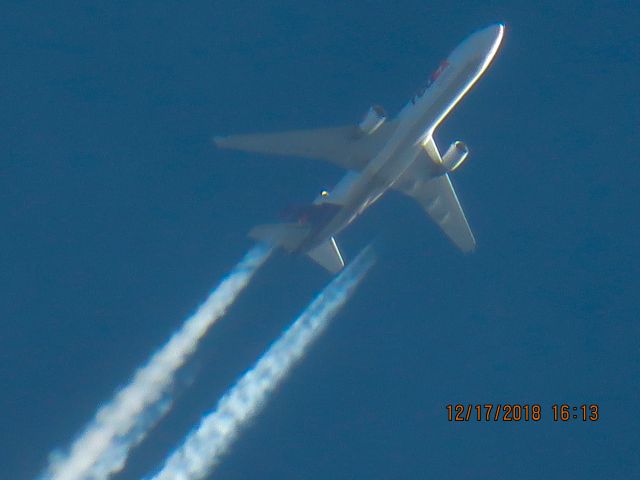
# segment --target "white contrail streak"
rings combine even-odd
[[[268,397],[285,377],[295,362],[303,356],[312,342],[317,338],[332,318],[349,298],[365,274],[374,263],[373,254],[367,249],[324,289],[288,329],[239,380],[219,401],[216,409],[204,417],[198,427],[191,431],[182,445],[175,450],[167,459],[161,470],[151,480],[199,480],[208,475],[217,464],[238,435],[242,427],[257,414],[264,405]]]
[[[216,288],[198,309],[145,364],[136,371],[130,383],[118,391],[108,403],[99,408],[94,418],[74,441],[68,451],[64,455],[54,453],[47,469],[40,478],[44,480],[97,480],[104,479],[123,468],[130,449],[142,441],[148,431],[171,406],[169,395],[178,371],[195,351],[200,340],[217,319],[221,317],[249,282],[254,274],[269,256],[271,249],[264,245],[257,245],[248,252],[242,260]]]

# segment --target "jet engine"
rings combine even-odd
[[[442,164],[447,171],[452,172],[456,170],[464,161],[467,157],[469,152],[468,148],[464,142],[460,141],[456,141],[450,146],[446,152],[442,157]]]
[[[358,125],[358,129],[365,135],[371,135],[383,124],[386,119],[386,113],[383,107],[376,105],[370,107],[362,120]]]

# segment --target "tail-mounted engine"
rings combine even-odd
[[[450,146],[446,152],[442,157],[442,164],[445,169],[450,172],[455,171],[464,161],[467,157],[469,153],[468,148],[464,142],[460,141],[456,141]]]
[[[384,108],[378,105],[373,105],[375,106],[370,107],[362,120],[358,125],[358,128],[362,134],[367,135],[371,135],[383,124],[386,119],[386,113]]]

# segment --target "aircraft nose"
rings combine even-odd
[[[474,43],[482,47],[483,50],[489,51],[497,49],[502,39],[504,32],[504,24],[498,23],[489,26],[479,31],[473,36]]]
[[[504,32],[504,25],[501,23],[496,23],[477,31],[471,35],[461,44],[455,49],[450,58],[454,62],[466,63],[472,59],[477,60],[482,66],[489,59],[493,58],[502,40]]]

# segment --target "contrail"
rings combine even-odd
[[[352,294],[357,286],[374,262],[373,255],[368,247],[337,277],[323,290],[287,330],[239,380],[219,401],[216,409],[205,416],[197,427],[189,433],[184,442],[168,457],[160,471],[150,480],[198,480],[206,477],[219,462],[239,433],[242,427],[257,414],[264,405],[268,397],[285,377],[297,360],[303,356],[310,345],[319,335]]]
[[[221,317],[249,282],[254,274],[269,256],[272,250],[268,246],[260,244],[251,249],[234,269],[213,291],[195,313],[184,322],[180,329],[173,334],[167,343],[154,353],[147,363],[136,371],[130,383],[118,391],[108,403],[99,408],[95,416],[64,454],[54,453],[46,470],[41,476],[41,480],[97,480],[104,479],[123,468],[130,449],[142,441],[148,431],[171,406],[170,390],[174,384],[177,372],[195,351],[200,340],[217,319]]]

